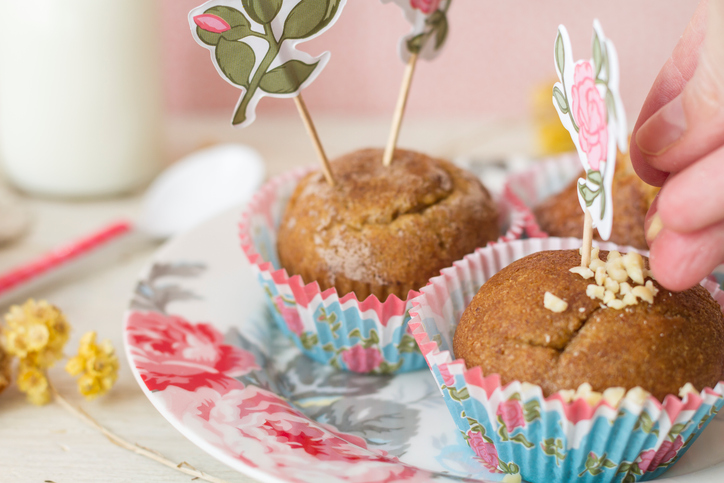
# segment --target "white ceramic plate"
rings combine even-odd
[[[261,291],[237,242],[236,229],[240,211],[234,208],[168,243],[157,253],[138,281],[125,321],[125,345],[130,365],[142,389],[162,415],[187,438],[216,458],[243,473],[266,482],[290,481],[315,483],[342,482],[371,483],[393,481],[460,481],[461,477],[481,481],[499,481],[503,476],[489,473],[459,435],[429,370],[389,377],[343,373],[308,360],[274,328]],[[719,483],[724,481],[724,416],[718,417],[663,480],[681,483]]]

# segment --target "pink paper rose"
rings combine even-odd
[[[410,3],[413,8],[419,10],[423,13],[427,15],[437,10],[439,6],[441,0],[410,0]]]
[[[637,463],[640,470],[643,473],[647,472],[656,454],[656,451],[652,449],[641,453],[640,455],[641,461]],[[653,467],[652,470],[653,472]]]
[[[499,473],[503,472],[498,468],[498,455],[494,444],[485,441],[481,433],[470,430],[467,434],[468,436],[468,443],[486,468],[493,473]]]
[[[349,370],[354,372],[363,373],[369,372],[377,368],[383,360],[383,357],[378,348],[372,347],[366,349],[361,345],[358,344],[342,353],[342,358]]]
[[[231,26],[221,17],[211,14],[204,14],[193,17],[193,20],[197,26],[206,31],[214,33],[222,33],[231,29]]]
[[[592,170],[599,170],[601,161],[606,161],[607,155],[608,134],[607,127],[606,106],[595,84],[591,62],[582,62],[575,65],[574,78],[574,84],[571,89],[571,100],[573,116],[579,128],[579,140],[581,149],[587,154],[588,162]]]
[[[177,316],[169,316],[153,312],[135,312],[130,315],[128,322],[128,342],[134,363],[149,390],[154,391],[163,391],[169,386],[176,386],[192,391],[200,387],[212,387],[223,390],[244,386],[233,378],[259,369],[252,354],[242,349],[223,343],[224,339],[223,335],[211,325],[205,323],[193,324]]]
[[[679,451],[683,446],[683,440],[681,436],[677,436],[674,442],[667,440],[664,441],[653,458],[648,468],[649,471],[653,471],[663,464],[669,463],[675,459]]]
[[[505,401],[499,404],[496,415],[501,417],[508,432],[512,432],[516,427],[525,427],[525,422],[522,405],[520,401],[512,398],[511,400]]]
[[[301,336],[304,330],[302,321],[296,308],[287,307],[281,297],[277,296],[275,299],[275,303],[285,321],[288,328],[298,336]]]

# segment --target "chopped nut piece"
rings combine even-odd
[[[629,276],[635,282],[639,284],[644,284],[644,279],[643,272],[644,264],[643,259],[641,255],[635,252],[630,252],[623,256],[623,260],[624,266]]]
[[[593,299],[597,298],[602,300],[604,296],[605,291],[604,287],[592,284],[587,286],[586,295]]]
[[[684,398],[689,394],[693,394],[697,395],[699,394],[695,387],[690,383],[686,383],[680,390],[679,393],[679,397],[683,399]]]
[[[622,282],[624,283],[620,283],[619,288],[620,288],[619,292],[621,295],[625,295],[631,292],[631,286],[626,282]]]
[[[633,288],[631,293],[638,298],[649,303],[649,304],[653,304],[654,298],[653,294],[647,287],[643,286],[637,286]]]
[[[641,387],[637,386],[629,390],[624,398],[635,404],[641,405],[645,404],[646,400],[651,395]]]
[[[619,310],[623,309],[626,305],[622,300],[616,299],[615,298],[607,303],[608,307],[613,309],[615,310]]]
[[[644,279],[643,272],[641,269],[637,268],[633,267],[635,268],[627,269],[627,273],[628,275],[635,283],[642,284],[644,283]]]
[[[591,251],[591,259],[593,260],[597,260],[599,259],[599,255],[600,249],[599,247],[593,247]]]
[[[607,266],[607,272],[609,277],[617,282],[622,283],[628,281],[628,274],[625,269],[621,268],[614,267],[608,268]]]
[[[604,287],[608,290],[609,290],[615,294],[619,293],[620,287],[619,283],[612,279],[608,278],[607,278],[604,283]]]
[[[589,268],[593,271],[595,272],[599,267],[604,267],[606,266],[605,262],[602,261],[598,259],[594,259],[589,265]]]
[[[608,255],[607,260],[609,262],[616,259],[621,258],[621,253],[616,250],[611,250]]]
[[[619,404],[625,395],[626,391],[625,388],[619,387],[613,387],[605,390],[602,396],[604,401],[612,407],[614,408],[618,407]]]
[[[604,294],[603,301],[606,304],[614,300],[616,300],[616,296],[612,291],[608,290],[606,290]]]
[[[651,291],[654,297],[659,293],[659,289],[655,287],[652,281],[651,280],[647,280],[649,281],[646,281],[645,287]]]
[[[565,301],[556,296],[549,292],[545,292],[544,297],[544,307],[552,312],[559,313],[563,312],[567,309],[568,305]]]
[[[602,286],[603,286],[605,281],[607,277],[607,275],[605,267],[598,267],[595,272],[595,278],[597,285]]]
[[[589,268],[578,266],[571,268],[569,271],[576,274],[580,275],[581,277],[585,279],[589,279],[593,277],[594,276],[594,272]]]
[[[630,292],[628,292],[623,298],[623,302],[625,306],[637,305],[638,304],[638,300],[635,295],[634,295]]]
[[[600,401],[602,397],[601,393],[593,391],[591,385],[588,383],[582,383],[578,388],[575,393],[573,397],[574,400],[583,399],[591,405],[594,406]]]

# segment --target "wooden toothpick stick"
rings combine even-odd
[[[584,222],[583,241],[581,253],[582,257],[581,262],[581,266],[586,268],[590,266],[591,261],[592,241],[593,234],[592,221],[592,217],[588,209],[586,209]]]
[[[325,177],[330,186],[335,186],[335,182],[328,159],[319,138],[315,127],[300,93],[294,99],[301,117],[309,134],[322,166],[322,170]]]
[[[385,167],[391,165],[399,135],[413,76],[418,58],[418,53],[412,53],[407,63],[400,92],[398,98],[396,108],[394,114],[392,126],[383,158],[383,163]]]

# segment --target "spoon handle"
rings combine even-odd
[[[60,247],[54,249],[35,260],[14,268],[0,276],[0,296],[20,285],[66,263],[90,252],[109,241],[129,232],[133,226],[130,221],[117,221],[91,234]]]

